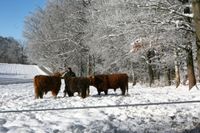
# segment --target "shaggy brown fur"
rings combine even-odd
[[[96,87],[98,92],[98,94],[99,96],[102,91],[104,91],[104,92],[107,96],[108,90],[108,75],[94,75],[96,76],[91,76],[90,78],[90,82],[92,86]]]
[[[91,85],[92,85],[96,87],[99,95],[100,95],[100,94],[103,90],[106,96],[108,92],[108,89],[114,89],[114,91],[118,88],[120,88],[122,92],[122,95],[125,95],[126,90],[128,94],[128,75],[124,73],[117,73],[119,74],[115,74],[101,75],[97,75],[90,77]]]
[[[90,82],[89,78],[83,77],[69,77],[65,78],[65,84],[64,96],[65,98],[67,92],[69,97],[74,96],[74,93],[77,92],[78,92],[78,93],[82,98],[86,98],[89,94],[89,88]]]
[[[53,96],[56,97],[57,97],[57,95],[60,89],[61,83],[61,81],[60,74],[56,73],[55,75],[50,76],[42,75],[38,75],[34,77],[34,81],[35,97],[36,99],[41,98],[43,98],[43,96],[45,93],[46,95],[48,91],[51,91]]]

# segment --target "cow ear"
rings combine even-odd
[[[89,77],[90,79],[94,79],[96,77],[94,75],[90,75]]]

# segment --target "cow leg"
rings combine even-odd
[[[86,90],[86,95],[89,96],[90,91],[88,87]]]
[[[128,86],[127,84],[125,91],[126,90],[128,96]]]
[[[35,91],[35,99],[42,98],[43,98],[43,93],[42,88],[37,88],[36,86]]]
[[[44,93],[41,89],[39,92],[39,96],[42,100]]]
[[[69,91],[67,91],[69,97],[75,96],[73,95],[75,94]]]
[[[57,95],[57,94],[54,90],[53,88],[52,93],[52,94],[55,98]]]
[[[39,90],[36,86],[35,89],[35,99],[38,99],[40,95],[39,94]]]
[[[81,88],[81,95],[79,95],[83,98],[85,98],[87,95],[87,89],[85,88]]]
[[[98,90],[98,95],[100,95],[101,91]]]
[[[106,90],[104,92],[106,96],[108,94],[108,90]]]
[[[120,87],[121,91],[122,91],[122,95],[125,95],[125,87]]]
[[[40,97],[37,95],[35,95],[35,99],[38,99]]]
[[[73,90],[69,89],[73,87],[70,86],[70,87],[66,84],[64,92],[64,96],[66,96],[66,92],[67,93],[69,97],[74,96],[74,92],[71,91]]]
[[[65,97],[68,92],[66,88],[65,88],[64,92],[63,90],[64,96],[62,97]]]
[[[54,97],[55,100],[57,97],[57,95],[52,96]]]
[[[69,97],[73,96],[72,93],[68,92],[67,92]]]
[[[36,94],[35,97],[35,99],[39,99],[40,97],[40,95]]]
[[[64,92],[64,96],[62,97],[66,97],[66,92]]]

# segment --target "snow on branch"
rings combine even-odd
[[[149,7],[147,8],[151,7],[157,10],[160,10],[167,11],[171,14],[173,14],[184,17],[193,19],[193,14],[192,13],[190,14],[186,13],[188,14],[184,13],[182,13],[173,9],[174,8],[168,7],[160,6],[160,3],[159,5],[157,4],[153,4],[155,5],[141,6],[144,7]]]

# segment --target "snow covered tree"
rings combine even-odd
[[[59,0],[55,1],[49,0],[45,8],[46,9],[38,9],[32,14],[26,18],[24,34],[28,41],[29,58],[34,62],[40,65],[43,65],[48,67],[55,71],[66,68],[68,66],[73,67],[77,71],[83,71],[78,69],[86,65],[81,62],[86,62],[86,61],[85,53],[87,49],[82,42],[82,35],[84,34],[83,30],[85,25],[88,22],[84,18],[84,8],[82,0]]]
[[[193,47],[194,37],[192,34],[193,30],[193,26],[191,22],[191,15],[187,13],[189,4],[184,0],[157,0],[153,1],[143,0],[122,0],[118,1],[114,0],[56,0],[58,1],[49,0],[45,9],[39,9],[28,17],[27,16],[24,33],[28,41],[29,58],[35,63],[49,67],[54,70],[62,69],[68,66],[75,68],[75,71],[79,71],[79,75],[87,74],[121,72],[134,73],[134,79],[148,81],[150,86],[154,83],[162,82],[166,85],[171,85],[171,79],[176,75],[177,87],[180,83],[180,72],[185,71],[184,67],[188,65],[188,74],[190,73],[192,78],[189,78],[192,87],[195,82],[193,63],[193,59],[195,47]],[[130,52],[131,47],[136,47],[131,45],[138,40],[142,41],[140,47]]]
[[[23,46],[17,41],[13,38],[9,37],[0,37],[0,62],[3,63],[25,63],[25,55],[23,50]]]
[[[169,45],[165,47],[171,48],[169,47],[177,47],[180,49],[182,49],[183,53],[182,57],[188,57],[186,58],[181,58],[187,60],[187,66],[189,81],[189,89],[191,89],[196,83],[193,61],[193,50],[192,45],[194,41],[194,37],[192,36],[193,28],[192,24],[191,23],[191,17],[188,6],[190,4],[189,2],[184,0],[182,1],[177,0],[177,1],[168,0],[164,1],[155,1],[151,2],[146,6],[156,10],[158,15],[159,14],[163,14],[161,15],[166,17],[164,18],[162,17],[154,19],[153,18],[154,22],[160,24],[159,28],[157,30],[159,31],[162,27],[165,31],[160,34],[156,35],[160,38],[160,37],[164,40],[158,45],[162,46],[162,44],[166,45]],[[176,74],[180,73],[179,72],[179,64],[184,61],[182,60],[178,60],[176,59],[175,65],[176,63]],[[180,75],[177,75],[177,87],[178,86],[180,79],[179,80]],[[166,34],[164,33],[168,33],[167,39],[161,37]],[[160,42],[159,38],[158,40],[158,44]],[[170,62],[169,62],[165,64],[171,64]],[[179,38],[178,35],[183,37]],[[170,35],[174,35],[171,38]],[[156,45],[152,46],[156,48]],[[172,33],[177,33],[175,34],[170,34]],[[176,56],[174,57],[178,58],[176,54]],[[176,48],[173,50],[177,50]],[[164,61],[162,64],[165,63]],[[177,52],[173,52],[175,53],[177,53]],[[163,59],[160,60],[163,61]],[[182,39],[185,38],[187,39]]]
[[[196,36],[196,40],[197,54],[197,61],[198,65],[199,77],[200,75],[200,25],[199,27],[200,23],[200,1],[198,0],[193,0],[192,3],[193,17],[195,29]]]

